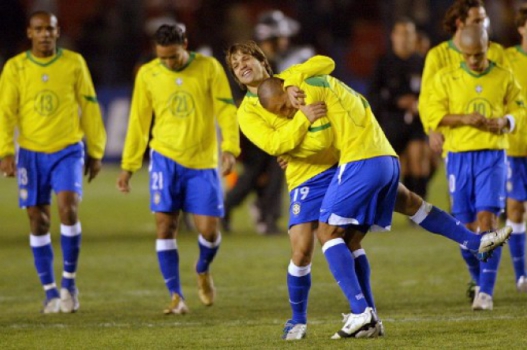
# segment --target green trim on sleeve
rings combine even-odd
[[[83,95],[83,96],[87,101],[95,103],[98,103],[97,97],[95,96],[91,96]]]
[[[222,101],[222,102],[236,106],[234,99],[230,98],[231,99],[227,98],[217,98],[217,100]]]
[[[314,127],[310,126],[308,129],[308,132],[316,132],[321,131],[327,129],[331,127],[331,124],[329,123],[327,123],[322,125]]]

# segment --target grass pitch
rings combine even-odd
[[[214,307],[204,307],[199,303],[193,267],[198,254],[196,234],[182,231],[178,239],[183,290],[191,312],[184,316],[164,316],[161,310],[170,302],[157,265],[153,216],[149,212],[146,170],[134,175],[132,194],[122,195],[115,189],[116,167],[107,166],[97,180],[87,186],[80,212],[83,229],[83,242],[78,274],[81,308],[77,314],[44,315],[39,313],[43,296],[34,268],[28,242],[29,229],[25,212],[18,209],[16,185],[13,179],[0,179],[0,345],[4,349],[107,349],[218,348],[228,349],[327,348],[438,348],[445,349],[478,348],[527,349],[527,295],[516,293],[508,248],[504,250],[494,298],[495,308],[493,312],[472,312],[465,293],[468,275],[455,243],[408,225],[405,218],[395,215],[393,232],[370,234],[364,244],[372,267],[372,284],[379,314],[385,325],[386,337],[375,339],[329,340],[330,336],[342,326],[340,313],[347,312],[347,303],[331,275],[317,244],[313,267],[313,284],[310,295],[308,335],[305,340],[286,343],[280,339],[283,324],[290,316],[285,280],[290,250],[287,236],[259,236],[253,231],[246,209],[242,208],[234,216],[235,233],[224,235],[221,249],[212,267],[218,294]],[[56,209],[53,208],[52,238],[55,251],[56,277],[61,275],[61,257]],[[431,202],[444,202],[446,198],[444,186],[440,178],[431,185]]]

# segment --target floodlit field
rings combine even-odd
[[[147,173],[141,170],[132,180],[132,194],[122,195],[115,189],[116,167],[107,167],[95,182],[86,186],[81,211],[83,238],[78,279],[81,307],[77,314],[43,315],[39,313],[43,296],[34,268],[28,242],[28,225],[25,212],[17,208],[16,185],[14,180],[0,178],[0,349],[152,349],[245,348],[249,349],[304,348],[439,348],[443,349],[480,348],[527,349],[527,296],[516,292],[508,248],[504,250],[495,296],[495,309],[491,312],[473,312],[465,295],[468,274],[454,243],[410,226],[404,218],[396,216],[392,233],[370,235],[364,243],[372,268],[372,283],[379,315],[385,325],[386,337],[377,339],[329,340],[330,336],[341,327],[341,313],[347,312],[347,303],[331,276],[318,244],[313,266],[313,284],[310,297],[308,334],[306,340],[288,344],[280,339],[283,324],[290,315],[285,281],[290,249],[287,235],[266,237],[252,231],[246,208],[234,214],[236,232],[223,236],[223,243],[212,269],[218,293],[216,305],[204,308],[199,302],[193,268],[198,252],[195,233],[182,231],[179,238],[182,283],[190,314],[183,316],[164,316],[161,311],[170,301],[157,266],[153,218],[148,209]],[[56,211],[54,207],[52,237],[55,250],[56,276],[61,275],[61,256]],[[432,201],[446,203],[444,184],[436,179],[432,186]]]

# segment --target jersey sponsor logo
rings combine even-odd
[[[59,104],[59,99],[56,93],[50,90],[42,90],[36,95],[34,105],[35,111],[42,116],[49,116],[53,114],[58,108]]]
[[[187,117],[193,113],[195,109],[195,105],[193,97],[188,92],[182,91],[177,91],[169,97],[168,104],[168,108],[171,112],[173,116],[181,118]]]

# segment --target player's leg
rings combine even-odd
[[[82,184],[84,151],[82,143],[77,143],[69,146],[58,152],[46,155],[47,161],[50,165],[51,172],[50,177],[53,190],[57,196],[57,202],[60,222],[61,242],[61,246],[63,258],[63,269],[60,294],[61,294],[61,311],[67,313],[74,312],[79,309],[78,290],[75,283],[76,279],[77,267],[81,243],[81,224],[78,218],[79,205],[82,194]]]
[[[518,291],[527,293],[527,277],[525,265],[525,246],[526,242],[525,213],[525,203],[527,200],[527,157],[507,157],[508,163],[508,176],[506,189],[507,193],[507,225],[513,227],[513,233],[509,242],[509,249],[514,268],[516,286]]]
[[[206,169],[200,170],[184,168],[183,170],[185,181],[182,185],[184,189],[184,198],[183,207],[185,211],[194,214],[194,221],[198,234],[199,257],[196,265],[196,269],[198,285],[198,294],[202,303],[208,306],[212,305],[214,302],[216,291],[210,271],[210,267],[220,247],[222,237],[219,228],[219,219],[224,216],[223,203],[223,196],[219,176],[217,169]]]
[[[59,312],[60,304],[59,292],[56,286],[53,265],[54,254],[51,242],[50,227],[50,217],[51,187],[47,179],[49,170],[41,159],[44,155],[40,153],[29,151],[20,147],[17,158],[17,177],[19,189],[19,207],[27,209],[28,216],[31,230],[29,239],[36,270],[46,295],[43,310],[44,313],[55,313]]]
[[[182,194],[181,167],[172,160],[154,151],[151,155],[149,187],[150,187],[150,210],[155,213],[156,229],[156,249],[159,266],[167,289],[171,296],[171,302],[168,308],[164,310],[164,314],[184,314],[188,312],[188,308],[185,304],[180,281],[179,268],[179,256],[177,242],[178,223],[180,210],[182,209],[183,196]]]
[[[156,233],[157,237],[156,244],[156,250],[160,269],[165,282],[166,287],[170,294],[172,299],[171,303],[168,308],[164,310],[164,314],[184,314],[189,311],[185,303],[180,281],[179,266],[179,256],[177,244],[177,236],[179,212],[155,212],[156,228]]]
[[[511,198],[507,198],[507,226],[511,226],[513,230],[509,244],[509,248],[515,274],[515,279],[518,291],[523,292],[527,292],[527,277],[525,263],[526,228],[525,221],[525,203]]]
[[[308,298],[311,285],[311,264],[314,246],[314,227],[317,222],[308,222],[294,225],[290,228],[289,233],[292,254],[287,273],[287,284],[289,297],[289,301],[292,312],[292,318],[285,323],[283,335],[283,339],[288,340],[295,340],[304,338],[306,334]]]
[[[366,234],[356,229],[350,228],[346,230],[345,239],[354,259],[355,271],[360,285],[367,303],[373,310],[376,310],[370,280],[371,272],[369,262],[365,251],[362,247],[361,242]]]

